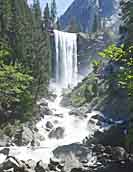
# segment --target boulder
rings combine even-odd
[[[31,144],[31,146],[38,146],[40,145],[40,141],[45,140],[45,138],[40,134],[38,133],[40,132],[33,130],[35,129],[30,126],[26,124],[25,123],[22,127],[21,125],[21,128],[17,129],[14,135],[13,143],[14,143],[18,146],[25,146],[29,144]]]
[[[48,168],[48,165],[43,163],[44,162],[40,161],[38,162],[37,163],[35,169],[36,172],[46,172]]]
[[[29,169],[30,169],[34,170],[36,166],[36,162],[34,160],[30,159],[25,162],[25,163]]]
[[[65,129],[62,127],[58,127],[54,129],[49,133],[49,138],[53,138],[60,139],[64,137]]]
[[[70,171],[73,172],[86,172],[81,168],[74,168]]]
[[[4,149],[0,150],[0,154],[3,154],[7,156],[9,155],[10,149],[8,148],[2,148]]]
[[[58,117],[63,118],[63,114],[61,113],[55,113],[57,114],[53,114]]]
[[[68,115],[71,115],[79,117],[84,117],[85,114],[80,110],[78,109],[74,109],[68,113],[70,114]]]
[[[21,165],[20,160],[19,162],[16,158],[12,157],[8,157],[3,163],[1,169],[6,170],[8,170],[12,168],[17,170],[20,169],[20,163]]]
[[[105,153],[110,154],[112,154],[112,147],[108,145],[108,146],[105,147]]]
[[[111,145],[109,146],[122,146],[120,145],[124,146],[125,142],[125,136],[123,127],[116,125],[118,126],[113,126],[103,132],[97,131],[94,133],[94,137],[91,140],[91,142],[89,139],[88,144],[90,143],[90,142],[94,144],[101,144],[105,146]]]
[[[5,135],[1,136],[0,137],[0,147],[4,147],[8,146],[11,139],[9,139],[11,138]]]
[[[97,154],[102,153],[105,151],[105,147],[103,145],[99,144],[97,145],[93,148],[93,151],[97,153]]]
[[[104,116],[100,114],[95,114],[97,115],[92,116],[92,119],[96,119],[101,122],[106,122],[106,120]]]
[[[54,127],[52,123],[49,121],[47,121],[46,126],[46,128],[51,129]]]
[[[19,146],[21,146],[24,145],[22,146],[27,145],[32,142],[33,138],[33,133],[30,128],[29,128],[25,126],[23,126],[23,127],[17,130],[14,137],[14,143]]]
[[[75,158],[81,161],[82,161],[87,159],[89,154],[90,154],[90,149],[89,151],[88,147],[84,146],[83,144],[77,143],[72,143],[74,144],[60,146],[56,148],[53,152],[53,153],[55,157],[55,158],[60,159],[64,161],[69,160],[67,159],[71,159],[71,160]]]
[[[96,123],[96,121],[95,120],[91,118],[90,120],[89,118],[88,125],[91,124],[95,125]]]
[[[41,108],[44,107],[48,107],[48,105],[47,101],[43,100],[43,101],[39,103],[41,104],[39,104]]]
[[[122,147],[114,147],[112,151],[112,157],[114,160],[121,161],[126,159],[126,150]]]

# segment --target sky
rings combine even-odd
[[[58,16],[59,16],[64,13],[64,12],[69,6],[72,2],[74,0],[56,0],[57,8]],[[47,2],[49,3],[52,1],[50,0],[40,0],[41,8],[43,9]],[[32,3],[32,0],[28,0],[29,3]]]

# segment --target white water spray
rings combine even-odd
[[[82,142],[83,139],[90,134],[90,135],[95,131],[93,130],[99,129],[94,125],[89,125],[88,127],[88,122],[91,117],[92,116],[96,114],[97,112],[90,113],[86,114],[89,116],[86,118],[82,118],[74,116],[69,115],[70,109],[65,108],[60,105],[61,98],[59,95],[54,102],[48,100],[42,99],[41,102],[46,101],[48,102],[48,105],[50,109],[53,113],[53,115],[45,115],[44,119],[37,123],[37,127],[39,131],[39,133],[45,137],[45,140],[40,142],[40,146],[34,148],[29,146],[18,147],[16,146],[10,147],[10,155],[15,157],[21,160],[25,160],[31,159],[37,162],[41,160],[46,163],[49,163],[49,160],[53,155],[52,151],[58,147],[58,146],[67,145],[78,142]],[[52,131],[47,131],[46,127],[46,123],[49,121],[54,124],[54,128],[53,129],[60,127],[64,128],[65,134],[64,132],[64,137],[59,139],[53,138],[49,138],[49,133]],[[6,157],[0,155],[0,163],[3,162]],[[60,115],[58,116],[57,114],[61,114],[61,117]]]
[[[56,30],[54,30],[55,43],[56,53],[56,83],[60,85],[61,88],[66,88],[74,86],[77,84],[77,75],[78,71],[77,58],[77,35],[74,33],[69,33]]]
[[[52,112],[52,115],[45,115],[43,119],[39,122],[38,121],[37,127],[39,131],[39,133],[45,137],[45,140],[40,142],[40,146],[36,147],[27,146],[19,147],[16,146],[10,147],[10,155],[14,156],[19,159],[21,160],[25,160],[32,159],[36,161],[42,160],[43,162],[48,163],[50,158],[53,154],[52,151],[59,146],[72,144],[73,143],[80,142],[87,136],[92,134],[94,130],[98,128],[94,125],[89,125],[88,127],[88,122],[91,117],[91,116],[95,115],[96,112],[85,114],[88,116],[85,118],[81,118],[77,116],[72,116],[68,113],[72,110],[61,106],[60,102],[62,98],[59,93],[57,97],[54,102],[47,100],[43,99],[40,101],[47,101],[48,103],[49,108]],[[60,87],[59,91],[61,94],[60,89],[65,88],[74,87],[77,83],[77,75],[78,70],[77,61],[77,35],[73,33],[67,33],[55,30],[54,30],[56,50],[56,84]],[[64,128],[64,137],[59,139],[54,138],[50,138],[49,135],[52,130],[57,128],[58,127]],[[49,131],[47,130],[46,125],[47,122],[52,122],[53,125],[54,123],[54,128]],[[0,155],[0,163],[3,162],[6,157]]]

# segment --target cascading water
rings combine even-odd
[[[77,58],[77,35],[74,33],[69,33],[56,30],[54,30],[55,43],[56,53],[56,83],[60,85],[61,88],[66,88],[71,87],[77,84],[77,75],[78,71]]]
[[[47,109],[48,108],[53,113],[50,115],[45,115],[43,119],[39,122],[38,122],[37,126],[39,133],[45,137],[45,141],[40,141],[40,146],[32,148],[30,145],[21,147],[14,146],[10,147],[10,151],[9,155],[11,155],[21,160],[26,160],[31,159],[36,161],[42,160],[46,163],[48,163],[50,158],[53,154],[52,155],[52,151],[58,147],[63,145],[67,145],[78,142],[82,142],[83,139],[90,134],[97,128],[95,124],[90,126],[88,126],[88,121],[90,120],[91,116],[95,115],[95,111],[94,113],[88,113],[86,114],[86,118],[84,118],[77,116],[72,116],[68,113],[72,110],[61,106],[60,102],[62,98],[59,94],[55,100],[56,101],[51,101],[43,99],[39,102],[43,102],[42,103],[47,101],[48,105]],[[54,30],[56,50],[56,82],[62,90],[62,88],[67,88],[72,87],[77,84],[77,74],[78,70],[77,61],[77,38],[76,34],[72,33],[68,33],[55,30]],[[50,132],[54,129],[56,129],[59,127],[64,129],[64,134],[62,138],[50,138],[49,136]],[[47,130],[46,123],[48,122],[52,122],[53,126],[55,127],[50,130]],[[4,161],[5,157],[0,155],[0,163]]]
[[[48,105],[53,114],[51,115],[45,115],[44,119],[37,123],[37,127],[39,131],[39,133],[45,137],[45,140],[40,142],[40,146],[36,147],[31,147],[30,145],[21,147],[14,146],[10,147],[10,153],[9,155],[13,156],[21,160],[26,160],[31,159],[37,162],[37,161],[41,160],[46,163],[48,163],[50,158],[53,156],[52,151],[58,147],[63,145],[67,145],[78,142],[82,142],[83,139],[87,136],[92,134],[94,130],[98,129],[95,124],[88,126],[88,122],[91,117],[92,116],[96,114],[98,112],[96,112],[85,114],[89,116],[86,118],[81,118],[78,116],[73,116],[69,115],[70,109],[65,108],[60,105],[60,102],[62,98],[61,96],[58,96],[55,100],[54,102],[48,100],[42,99],[41,104],[43,101],[48,102]],[[52,130],[48,131],[46,127],[46,123],[49,122],[49,121],[54,124],[54,128],[53,129],[55,129],[58,127],[64,128],[64,134],[63,138],[58,139],[56,138],[50,138],[49,135]],[[4,156],[0,156],[0,163],[3,162],[6,157]]]

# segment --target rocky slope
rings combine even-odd
[[[92,62],[95,60],[104,60],[98,54],[98,52],[102,52],[107,46],[115,42],[117,42],[117,40],[119,36],[116,36],[111,30],[107,30],[103,32],[91,33],[87,33],[79,32],[78,35],[77,48],[78,46],[78,54],[79,70],[79,74],[86,76],[87,75],[89,71],[88,72],[89,68],[91,72]]]
[[[62,104],[68,106],[75,106],[76,108],[81,107],[85,107],[89,112],[93,110],[96,110],[101,112],[105,115],[115,119],[122,119],[127,118],[129,117],[128,104],[128,98],[127,91],[122,89],[120,89],[116,86],[116,82],[113,80],[110,84],[108,81],[109,76],[113,73],[115,74],[117,72],[117,68],[118,67],[113,64],[109,63],[110,64],[106,65],[99,69],[99,73],[90,73],[82,82],[78,84],[78,86],[73,89],[69,94],[64,95],[64,97],[62,101]]]

